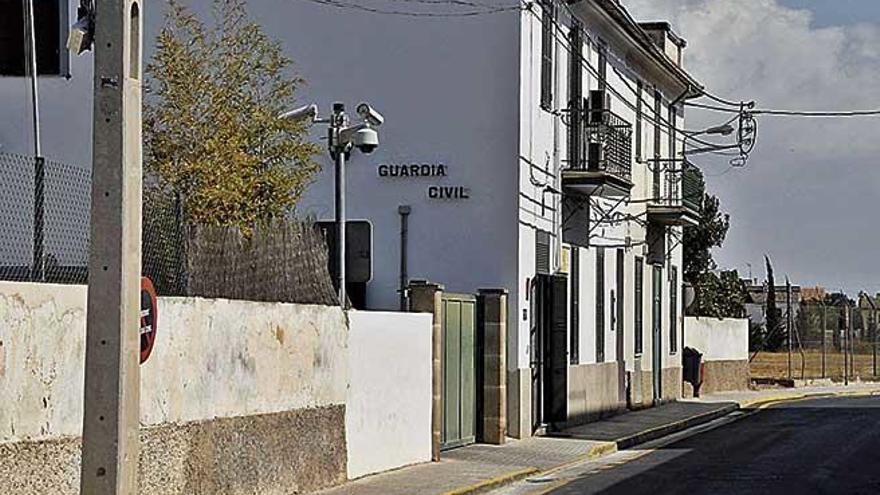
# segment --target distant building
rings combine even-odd
[[[766,302],[769,291],[766,284],[760,284],[755,280],[746,280],[746,314],[750,321],[762,325],[766,324]],[[804,300],[802,287],[792,284],[791,287],[791,298],[792,316],[795,320],[799,314],[800,303]],[[786,312],[786,307],[788,303],[787,285],[777,285],[775,288],[776,304],[784,318]],[[824,297],[824,287],[822,293]]]
[[[819,302],[824,301],[827,293],[825,288],[821,286],[817,286],[813,287],[803,287],[801,290],[801,300],[804,302]]]

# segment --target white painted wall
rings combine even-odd
[[[188,298],[159,298],[158,334],[151,358],[141,368],[141,422],[145,425],[188,422],[344,404],[348,377],[347,345],[348,332],[344,315],[338,307],[331,307]],[[82,426],[86,287],[0,282],[0,387],[6,407],[0,408],[0,442],[41,439],[80,435]]]
[[[346,436],[348,451],[348,477],[354,478],[407,465],[429,461],[431,457],[432,357],[432,318],[431,314],[369,312],[353,311],[348,314],[350,323],[349,353],[350,357],[350,382],[346,402]]]
[[[685,346],[693,348],[702,353],[704,361],[749,360],[748,346],[749,330],[748,319],[739,319],[731,318],[725,319],[685,317]]]

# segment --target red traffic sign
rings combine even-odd
[[[143,364],[149,357],[152,351],[157,332],[157,314],[158,310],[157,299],[157,295],[152,281],[147,277],[142,277],[141,282],[140,322],[139,326],[140,346],[140,363]]]

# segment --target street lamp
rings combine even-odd
[[[345,104],[337,102],[333,104],[333,113],[328,119],[319,119],[318,105],[312,104],[280,114],[279,118],[300,122],[328,124],[328,150],[335,163],[335,219],[337,231],[336,247],[338,294],[341,307],[345,308],[347,304],[346,285],[346,216],[345,193],[345,164],[350,155],[352,148],[358,148],[363,154],[370,154],[379,147],[379,136],[375,129],[384,123],[384,117],[367,103],[360,103],[356,108],[356,112],[363,122],[351,125],[345,110]]]

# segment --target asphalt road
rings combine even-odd
[[[554,482],[538,480],[532,480],[527,493],[548,493],[556,495],[609,494],[639,495],[766,494],[804,495],[809,494],[880,494],[880,397],[811,399],[783,404],[764,410],[740,420],[647,452],[627,451],[618,454],[618,458],[590,464],[561,473]]]

